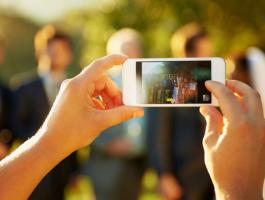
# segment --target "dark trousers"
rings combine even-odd
[[[90,177],[94,186],[96,197],[97,200],[137,200],[141,189],[141,183],[144,172],[146,168],[146,162],[145,157],[141,157],[128,159],[117,158],[100,154],[98,155],[92,155],[87,164],[84,170],[86,175]]]

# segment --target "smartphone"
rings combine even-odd
[[[123,65],[122,71],[123,101],[124,104],[129,106],[148,107],[195,107],[203,105],[211,105],[218,106],[218,103],[214,96],[205,88],[205,81],[212,80],[220,82],[224,84],[225,82],[225,61],[221,58],[210,57],[212,58],[154,58],[128,59]]]

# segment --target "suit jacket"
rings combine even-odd
[[[30,77],[29,79],[21,81],[14,93],[14,101],[13,110],[14,116],[13,121],[14,133],[16,137],[20,139],[25,140],[33,136],[42,124],[49,111],[50,107],[42,81],[40,77],[34,76],[36,77]]]
[[[20,81],[14,93],[13,119],[12,125],[14,128],[14,135],[20,139],[25,140],[33,136],[40,127],[44,121],[49,111],[51,106],[49,104],[42,80],[39,76],[34,75]],[[58,165],[44,178],[31,195],[30,199],[43,200],[41,199],[58,200],[63,199],[64,187],[65,187],[72,172],[76,171],[76,164],[77,166],[76,158],[74,154],[72,154]]]
[[[0,130],[2,130],[9,127],[10,106],[11,100],[11,95],[9,89],[1,83],[0,84],[0,107],[1,105],[0,112]]]
[[[166,172],[172,173],[180,183],[184,191],[184,195],[183,199],[187,200],[194,199],[198,200],[211,199],[213,191],[212,184],[204,163],[204,154],[202,146],[203,130],[204,127],[200,116],[198,108],[164,108],[162,109],[153,109],[150,116],[151,120],[148,136],[149,157],[152,165],[159,174]]]
[[[10,130],[11,128],[11,107],[12,97],[11,92],[6,86],[1,83],[0,84],[0,135],[2,131],[7,129]],[[12,138],[11,134],[10,136],[11,137],[3,139],[6,140],[3,142],[7,143],[10,143]]]

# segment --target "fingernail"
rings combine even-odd
[[[139,110],[135,112],[134,111],[133,118],[136,118],[143,117],[144,113],[142,110]]]

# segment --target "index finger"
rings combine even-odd
[[[217,99],[220,105],[220,107],[224,115],[227,119],[234,120],[238,120],[239,117],[242,116],[243,110],[239,102],[236,97],[231,90],[221,83],[214,81],[207,81],[205,85],[208,90],[213,93],[213,94]]]
[[[82,71],[82,75],[87,79],[91,81],[95,80],[99,77],[107,70],[111,68],[116,65],[120,65],[124,63],[128,57],[124,55],[118,54],[111,54],[113,55],[109,55],[96,60],[93,62]]]
[[[263,114],[262,103],[259,95],[258,92],[253,89],[248,85],[242,82],[235,80],[227,80],[227,87],[229,87],[232,91],[237,93],[244,98],[243,99],[243,100],[247,108],[248,112],[254,116],[264,117],[263,116]]]
[[[105,90],[109,96],[114,97],[121,94],[121,92],[119,88],[113,80],[107,76],[106,77],[106,81]]]
[[[105,101],[106,99],[110,99],[114,102],[115,106],[116,104],[119,105],[122,103],[121,96],[122,96],[121,93],[120,89],[118,87],[115,82],[106,75],[103,75],[103,77],[95,82],[95,84],[96,92],[105,97]]]

